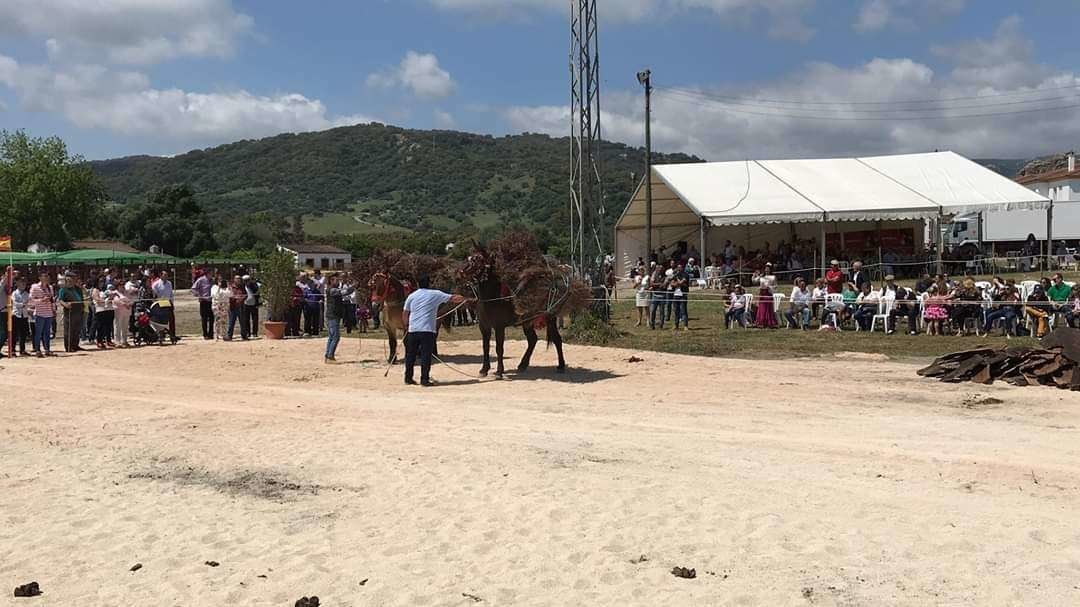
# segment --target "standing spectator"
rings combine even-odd
[[[335,361],[336,351],[340,338],[340,322],[345,310],[345,299],[354,292],[355,287],[342,285],[339,276],[331,276],[328,281],[326,293],[326,322],[328,333],[328,338],[323,362],[329,363]]]
[[[138,273],[133,271],[129,273],[129,278],[123,285],[123,293],[132,303],[133,311],[148,309],[150,302],[145,301],[142,293],[140,277]],[[130,335],[136,335],[136,316],[133,312],[130,316],[128,328]]]
[[[680,264],[676,266],[676,270],[672,276],[671,287],[674,317],[674,330],[678,330],[682,326],[685,330],[689,330],[688,306],[687,303],[689,284],[689,278],[683,266]]]
[[[946,297],[937,283],[930,286],[927,292],[929,296],[924,303],[923,318],[927,325],[927,330],[930,335],[944,335],[944,324],[948,317],[948,312],[946,308]]]
[[[202,332],[204,340],[214,340],[214,315],[211,290],[212,291],[213,284],[208,274],[204,271],[200,271],[190,290],[192,295],[198,299],[199,305]]]
[[[7,349],[8,333],[8,309],[8,301],[10,297],[11,286],[8,280],[9,271],[13,271],[12,267],[8,266],[0,277],[0,358],[3,358],[4,353]]]
[[[321,321],[322,293],[317,282],[310,277],[305,279],[304,306],[304,331],[306,335],[313,336],[318,336],[321,329]]]
[[[316,334],[324,328],[325,322],[323,307],[325,304],[326,282],[326,277],[322,275],[321,270],[315,269],[312,281],[318,294],[318,308],[316,312],[316,326],[317,330]]]
[[[286,331],[285,335],[289,337],[301,337],[300,322],[304,302],[304,293],[301,280],[299,277],[292,287],[289,304],[286,313]]]
[[[97,286],[91,292],[91,296],[95,309],[95,319],[94,336],[98,348],[103,349],[110,347],[115,347],[112,337],[115,314],[113,299],[115,295],[114,287],[107,285],[107,277],[103,275],[99,277]]]
[[[839,266],[839,261],[835,259],[831,260],[829,269],[825,272],[825,280],[828,294],[842,293],[845,281],[844,275]]]
[[[863,292],[863,286],[871,283],[869,272],[864,270],[862,262],[857,260],[852,265],[851,270],[852,270],[850,280],[859,292]]]
[[[234,332],[237,320],[240,320],[241,332],[241,338],[245,340],[248,338],[244,326],[244,321],[241,319],[242,315],[244,302],[246,295],[242,285],[240,276],[234,276],[233,280],[229,287],[230,300],[229,317],[226,341],[231,341],[234,336]]]
[[[659,326],[662,330],[664,326],[664,321],[663,306],[666,298],[664,284],[666,280],[665,272],[656,262],[652,262],[653,271],[650,277],[650,282],[649,286],[651,295],[650,300],[649,325],[650,329],[656,329],[657,325],[657,318],[659,315]]]
[[[33,349],[37,357],[54,356],[51,350],[50,343],[52,332],[52,326],[55,315],[55,306],[53,290],[50,284],[50,278],[48,272],[40,272],[39,281],[30,288],[29,294],[28,309],[35,319],[33,342]]]
[[[249,335],[253,338],[258,338],[258,333],[259,317],[258,310],[260,303],[259,283],[249,275],[244,275],[243,280],[245,293],[244,308],[244,319],[241,324],[242,330],[246,322],[249,329]]]
[[[14,344],[22,357],[27,355],[26,346],[27,339],[30,335],[29,314],[30,316],[29,303],[30,298],[26,283],[26,278],[20,275],[15,278],[15,288],[11,293],[12,303],[13,331]]]
[[[227,281],[223,275],[217,279],[217,284],[213,285],[211,289],[211,299],[212,309],[214,316],[214,335],[220,339],[225,340],[228,335],[228,324],[230,313],[230,290]]]
[[[728,308],[725,314],[725,328],[730,329],[733,322],[745,327],[746,325],[746,320],[745,316],[746,308],[745,291],[741,285],[736,285],[730,294]]]
[[[812,296],[808,289],[805,281],[802,277],[798,277],[795,281],[795,285],[791,293],[790,300],[789,309],[785,315],[790,329],[802,328],[804,331],[809,329],[812,312],[811,307],[811,302]]]
[[[638,318],[635,327],[640,327],[644,323],[649,303],[649,275],[640,274],[634,277],[635,293],[635,304]]]
[[[65,309],[64,324],[64,346],[65,352],[74,352],[81,351],[80,342],[80,337],[84,321],[86,305],[86,295],[83,289],[78,275],[68,270],[65,274],[67,280],[66,285],[59,290],[57,297],[59,304]]]
[[[109,287],[109,292],[113,294],[114,320],[114,334],[118,345],[122,348],[126,348],[130,347],[129,331],[131,324],[132,309],[134,304],[134,300],[127,296],[122,284],[115,284]]]
[[[766,264],[764,275],[755,275],[754,279],[760,285],[757,298],[755,317],[755,325],[761,328],[767,328],[772,329],[778,326],[775,309],[775,303],[772,290],[776,283],[776,277],[771,274],[771,264]]]
[[[344,315],[342,321],[346,329],[346,334],[351,334],[356,327],[357,323],[357,292],[354,287],[349,294],[344,299]],[[351,273],[347,273],[342,283],[346,285],[354,285],[355,283]]]
[[[169,279],[168,271],[163,270],[156,281],[153,281],[151,286],[156,300],[167,300],[170,304],[168,308],[168,324],[171,341],[175,344],[178,340],[175,327],[175,315],[173,286]]]

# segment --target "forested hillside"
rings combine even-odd
[[[374,124],[338,128],[321,132],[281,135],[259,140],[247,140],[168,158],[142,156],[92,162],[91,167],[102,179],[113,202],[141,201],[164,185],[190,184],[206,210],[225,222],[261,211],[291,220],[302,214],[306,230],[322,234],[359,232],[379,228],[405,228],[418,231],[465,232],[499,224],[515,223],[559,230],[567,224],[569,139],[532,134],[498,137],[446,131],[421,131]],[[609,219],[617,217],[643,171],[643,150],[607,142],[602,147]],[[686,162],[698,160],[683,154],[658,155],[656,162]]]

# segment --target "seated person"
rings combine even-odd
[[[737,285],[730,291],[728,308],[725,314],[725,328],[730,329],[733,321],[744,327],[746,326],[746,308],[745,291],[741,285]]]
[[[873,316],[878,313],[879,302],[881,298],[880,293],[873,290],[871,283],[868,281],[863,283],[861,293],[857,296],[853,318],[860,329],[866,331],[870,330]]]
[[[1016,288],[1003,285],[995,296],[983,327],[983,332],[988,334],[997,320],[1003,320],[1003,329],[1007,335],[1016,335],[1016,326],[1018,317],[1020,313],[1020,296]]]
[[[795,286],[791,292],[789,308],[785,315],[791,329],[801,328],[805,330],[809,328],[811,315],[811,301],[812,297],[803,278],[800,277],[795,280]]]
[[[1050,314],[1050,303],[1042,285],[1043,284],[1035,285],[1033,292],[1029,296],[1024,308],[1024,313],[1035,321],[1036,325],[1035,337],[1042,338],[1048,331],[1048,318]]]
[[[895,299],[895,303],[886,320],[886,334],[892,334],[896,332],[897,317],[907,317],[907,331],[909,335],[917,335],[917,322],[919,310],[919,303],[914,290],[904,287],[896,287],[892,295]],[[891,275],[886,277],[887,281],[893,277]]]
[[[963,279],[960,285],[956,287],[951,297],[953,303],[950,307],[950,320],[955,327],[957,335],[966,334],[966,320],[971,319],[980,320],[982,313],[982,297],[972,278],[968,277]]]

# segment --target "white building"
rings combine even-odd
[[[345,270],[352,262],[351,253],[333,246],[317,244],[278,244],[278,250],[293,255],[297,268],[307,268],[323,270]]]
[[[1056,202],[1080,202],[1080,171],[1077,170],[1075,153],[1068,154],[1065,168],[1017,178],[1017,182]]]

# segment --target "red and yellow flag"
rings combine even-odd
[[[5,252],[10,252],[12,249],[12,237],[8,236],[0,235],[0,251]]]

